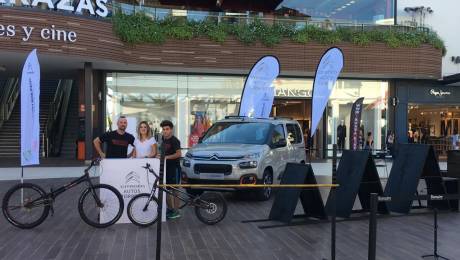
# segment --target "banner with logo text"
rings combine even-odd
[[[28,56],[24,64],[22,72],[20,91],[21,109],[21,166],[34,165],[39,164],[40,132],[39,113],[39,106],[40,102],[39,98],[40,94],[40,66],[38,60],[36,49],[34,49]]]
[[[153,170],[159,175],[160,169],[160,160],[155,158],[151,158],[147,159],[105,159],[101,161],[100,168],[101,172],[100,179],[100,183],[111,185],[117,189],[123,196],[125,209],[123,212],[122,216],[117,223],[131,223],[127,215],[126,210],[129,201],[136,195],[142,193],[150,193],[156,178],[155,176],[142,167],[149,163]],[[165,210],[162,215],[162,221],[166,220]],[[104,200],[104,194],[100,194],[102,200]],[[100,218],[104,219],[103,211]],[[167,207],[163,207],[164,210]]]
[[[363,103],[364,97],[361,97],[355,101],[352,107],[350,119],[350,150],[359,150],[360,148],[359,143],[360,145],[360,140],[362,137],[362,133],[361,135],[360,128],[361,116],[363,108]]]
[[[272,82],[277,78],[280,72],[280,65],[278,59],[273,56],[264,56],[253,66],[245,82],[243,90],[239,112],[239,116],[246,116],[256,118],[269,118],[272,107],[275,93],[275,89]]]
[[[312,112],[312,119],[311,136],[313,136],[322,117],[323,113],[336,82],[339,75],[343,67],[344,59],[342,51],[338,47],[334,47],[327,50],[322,56],[319,63],[315,74],[315,78],[313,83]]]

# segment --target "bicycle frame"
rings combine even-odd
[[[181,209],[188,205],[198,206],[202,206],[194,202],[200,196],[197,196],[191,195],[177,188],[173,187],[169,187],[169,189],[161,187],[158,186],[160,176],[155,173],[151,168],[149,164],[142,168],[146,169],[156,177],[156,179],[152,187],[149,198],[149,201],[155,196],[155,192],[159,189],[159,192],[164,192],[172,196],[177,198],[183,202],[185,203],[183,205],[178,208]],[[148,203],[148,202],[147,202],[143,209],[144,211],[147,209]],[[180,193],[178,194],[174,194],[174,191]]]
[[[48,205],[52,204],[56,197],[68,190],[84,182],[86,182],[88,185],[94,198],[95,199],[98,206],[102,206],[102,203],[99,198],[99,197],[94,190],[94,186],[89,175],[89,170],[94,166],[94,162],[92,162],[90,166],[84,170],[84,175],[75,180],[74,180],[67,184],[63,186],[62,186],[56,190],[51,190],[51,192],[47,193],[43,196],[30,202],[23,206],[30,206],[28,207],[38,206],[43,204]]]

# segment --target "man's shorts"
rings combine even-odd
[[[166,184],[180,184],[181,178],[181,171],[180,167],[170,167],[170,169],[169,170],[167,166],[166,173]]]

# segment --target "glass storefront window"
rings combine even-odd
[[[121,115],[128,117],[128,131],[135,135],[137,123],[143,120],[147,121],[156,135],[160,132],[160,124],[162,120],[167,119],[175,123],[177,122],[176,112],[177,86],[177,76],[148,74],[124,73],[108,73],[106,78],[107,92],[107,129],[116,129],[116,120]]]
[[[408,106],[408,128],[407,139],[409,143],[420,143],[432,145],[439,157],[444,158],[447,156],[447,151],[454,149],[457,145],[454,143],[456,139],[453,138],[459,133],[460,125],[460,106],[456,105],[442,104],[428,104],[410,103]]]
[[[148,121],[157,137],[160,130],[160,122],[165,119],[171,120],[175,125],[175,134],[179,139],[183,147],[192,147],[215,122],[229,115],[237,115],[245,77],[240,76],[184,75],[178,74],[107,73],[106,79],[107,89],[107,129],[113,129],[117,118],[122,114],[130,118],[128,130],[135,134],[136,124],[142,120]],[[319,129],[318,135],[326,134],[327,145],[318,145],[322,138],[316,138],[315,147],[331,149],[333,144],[337,142],[337,127],[343,119],[349,135],[349,126],[351,107],[354,101],[360,97],[365,97],[362,121],[365,133],[372,132],[374,139],[374,149],[381,149],[386,135],[386,106],[388,83],[380,81],[348,80],[339,80],[328,104],[327,130]],[[309,126],[311,108],[306,106],[311,98],[313,79],[289,78],[280,78],[275,81],[275,100],[279,110],[284,109],[293,115],[297,115],[290,105],[300,101],[303,106],[298,105],[296,109],[306,110],[299,116],[295,117],[304,129]],[[348,137],[345,142],[345,148],[348,149]],[[282,106],[283,101],[286,106]]]
[[[363,104],[363,109],[361,119],[361,126],[363,130],[363,138],[362,143],[364,144],[368,133],[371,133],[374,141],[373,149],[384,149],[387,128],[386,119],[386,112],[388,89],[388,83],[383,81],[346,80],[339,80],[336,85],[332,94],[328,105],[327,138],[328,156],[332,156],[332,152],[333,144],[338,144],[337,128],[343,123],[346,128],[346,137],[344,140],[344,149],[349,149],[350,125],[350,116],[353,103],[360,97],[365,97]]]
[[[135,133],[137,123],[143,120],[148,121],[156,137],[161,132],[160,125],[161,121],[167,119],[172,121],[175,126],[175,134],[181,141],[182,147],[190,147],[196,144],[200,138],[215,121],[222,119],[228,115],[237,115],[239,106],[239,101],[244,81],[244,77],[233,77],[203,76],[168,74],[108,73],[106,77],[107,93],[107,130],[115,129],[116,120],[121,115],[125,115],[128,119],[128,131]]]
[[[198,143],[198,139],[206,132],[213,123],[229,115],[238,115],[239,102],[244,82],[244,78],[239,76],[235,77],[229,76],[193,76],[187,76],[187,85],[188,89],[186,98],[189,100],[187,115],[183,115],[186,129],[184,133],[180,135],[181,140],[187,140],[187,147],[191,147]]]

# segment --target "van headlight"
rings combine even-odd
[[[258,164],[258,162],[256,161],[247,161],[239,163],[239,167],[242,169],[255,168],[257,168]]]
[[[190,160],[186,159],[184,159],[183,162],[183,166],[188,168],[189,166],[190,168],[191,164]]]
[[[187,152],[185,156],[187,158],[192,158],[193,157],[192,153],[188,152]]]
[[[244,159],[259,159],[261,157],[261,153],[259,152],[255,153],[251,153],[244,156]]]

